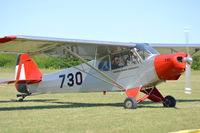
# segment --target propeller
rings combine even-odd
[[[187,55],[184,59],[185,64],[186,62],[185,75],[185,91],[183,91],[187,94],[191,94],[192,91],[191,86],[191,65],[193,60],[191,56],[189,54],[189,45],[188,47],[189,41],[189,28],[185,27],[184,29],[185,37],[186,45]]]

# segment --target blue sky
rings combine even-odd
[[[190,27],[189,43],[200,43],[200,0],[95,0],[41,0],[1,0],[1,5],[0,10],[1,14],[0,29],[0,37],[8,35],[29,35],[36,36],[57,37],[79,39],[99,40],[110,41],[137,42],[168,43],[185,43],[184,34],[184,27]]]

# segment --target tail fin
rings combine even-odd
[[[42,74],[35,63],[28,55],[29,54],[20,54],[18,57],[16,65],[15,76],[15,80],[20,81],[24,80],[27,81],[33,81],[34,83],[36,82],[40,82],[42,78]]]

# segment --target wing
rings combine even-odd
[[[156,49],[159,53],[164,54],[172,53],[183,52],[187,52],[187,47],[189,48],[189,52],[191,55],[196,54],[194,55],[199,54],[200,54],[200,44],[166,44],[152,43],[148,43],[149,45],[150,46]]]
[[[125,48],[130,48],[136,46],[136,44],[132,43],[116,42],[102,41],[82,40],[74,39],[54,38],[43,37],[29,36],[5,36],[7,37],[0,38],[0,52],[18,53],[22,53],[45,54],[49,54],[54,56],[65,57],[69,56],[66,51],[62,48],[63,46],[69,48],[80,56],[84,58],[91,59],[95,58],[95,53],[98,53],[98,56],[102,56],[106,54],[108,54],[108,48],[111,53],[114,50]]]

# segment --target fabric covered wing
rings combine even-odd
[[[186,54],[187,50],[186,51],[187,47],[189,48],[189,52],[192,56],[193,54],[197,55],[200,55],[200,44],[166,44],[152,43],[148,43],[149,45],[150,46],[156,49],[159,53],[164,54],[174,53],[181,52],[185,52]]]
[[[47,54],[55,56],[64,57],[68,57],[67,52],[62,48],[63,46],[68,48],[79,55],[84,58],[91,59],[95,57],[96,50],[98,50],[98,56],[105,55],[106,49],[108,49],[108,47],[110,51],[125,48],[130,48],[135,46],[135,44],[133,43],[116,42],[102,41],[81,40],[75,39],[52,38],[45,37],[27,36],[8,36],[6,37],[0,38],[0,50],[1,52],[18,53],[24,53],[43,54]]]

